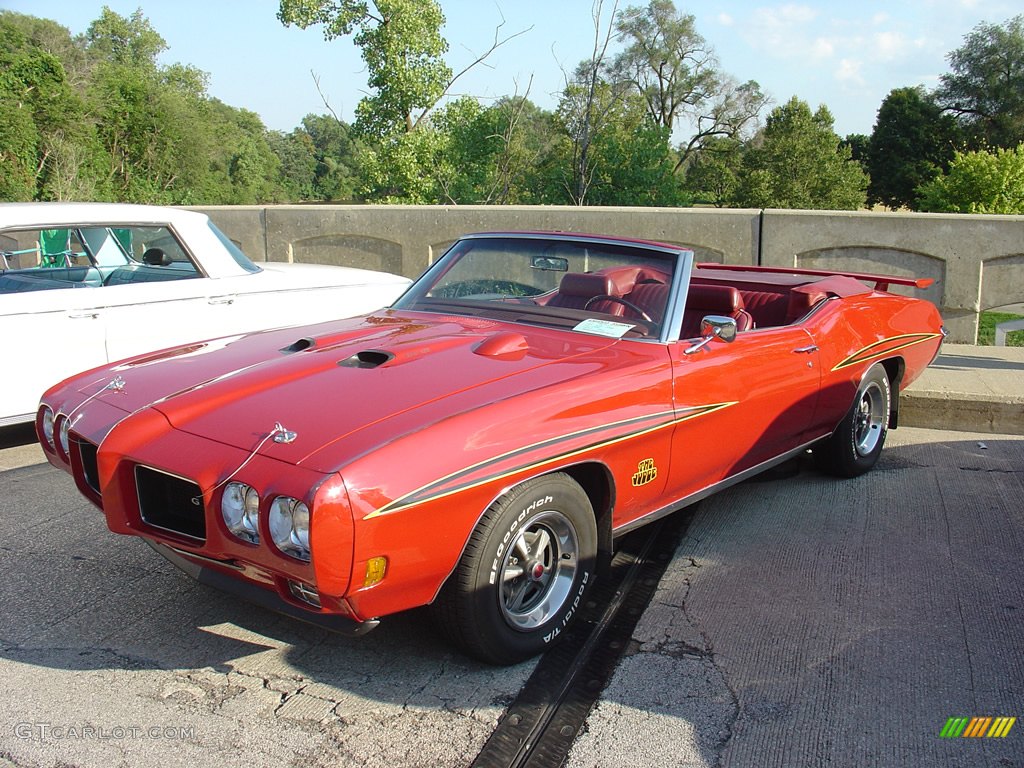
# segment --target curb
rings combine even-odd
[[[935,429],[1024,436],[1024,399],[992,397],[970,394],[960,395],[940,392],[907,390],[900,394],[899,425]]]

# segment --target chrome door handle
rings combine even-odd
[[[72,319],[96,319],[99,315],[99,313],[95,311],[86,311],[84,312],[72,312],[68,314],[68,317]]]
[[[233,296],[222,296],[220,297],[213,297],[208,299],[208,304],[213,305],[229,305],[234,303],[235,297]]]
[[[815,352],[819,349],[817,345],[809,345],[807,346],[798,348],[793,350],[794,353],[801,354],[807,354]]]

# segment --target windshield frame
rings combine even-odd
[[[672,276],[664,314],[657,336],[622,336],[625,340],[666,344],[679,339],[687,290],[694,263],[693,251],[684,247],[632,239],[563,233],[525,232],[484,232],[465,235],[452,244],[439,259],[429,266],[401,297],[392,305],[394,309],[489,317],[506,322],[559,327],[558,317],[565,320],[575,316],[574,325],[564,330],[588,333],[575,327],[580,323],[579,310],[572,310],[511,302],[465,298],[434,298],[427,295],[461,259],[467,249],[471,250],[476,241],[485,240],[531,241],[531,248],[538,241],[569,244],[584,247],[612,248],[636,256],[649,255],[652,263],[662,262]],[[557,322],[530,322],[530,318],[549,318]]]

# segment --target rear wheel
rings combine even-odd
[[[874,466],[882,450],[887,432],[891,406],[891,388],[887,373],[881,364],[876,364],[866,374],[859,387],[852,406],[831,437],[814,447],[814,456],[819,467],[828,473],[843,477],[855,477],[868,471]]]
[[[540,653],[562,636],[575,617],[586,592],[594,580],[597,545],[596,523],[592,507],[583,489],[567,475],[559,473],[524,482],[490,506],[474,530],[460,562],[431,608],[440,630],[467,654],[492,664],[511,664]]]

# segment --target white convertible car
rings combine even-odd
[[[276,327],[312,323],[364,313],[392,303],[408,287],[409,279],[386,273],[344,267],[275,263],[255,264],[202,214],[187,210],[139,205],[90,203],[0,203],[0,322],[3,336],[0,393],[0,427],[33,420],[41,392],[71,374],[124,357],[193,341]]]

